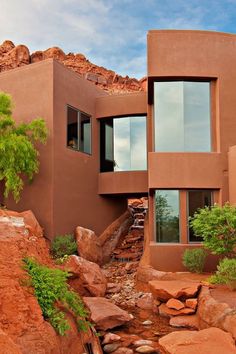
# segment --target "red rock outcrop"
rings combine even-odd
[[[223,331],[217,328],[209,328],[198,332],[196,331],[185,331],[173,332],[163,337],[159,341],[160,345],[166,349],[169,354],[194,354],[198,353],[213,354],[220,353],[235,354],[236,352],[235,345],[233,339],[230,334]]]
[[[105,330],[113,328],[121,325],[131,320],[131,316],[125,311],[121,309],[117,306],[113,304],[108,300],[104,298],[100,297],[84,297],[83,299],[86,305],[89,309],[91,313],[91,321],[97,325],[95,326],[99,329]]]
[[[102,89],[111,93],[127,92],[142,91],[146,91],[146,87],[147,81],[145,77],[140,80],[134,78],[130,78],[127,76],[123,77],[111,70],[96,65],[90,62],[84,55],[79,53],[77,54],[71,53],[65,54],[62,49],[55,47],[50,48],[44,51],[37,51],[31,54],[25,45],[21,45],[15,46],[12,41],[6,40],[0,46],[0,72],[9,70],[14,68],[52,58],[57,60],[67,67],[81,75],[85,79],[93,83]]]
[[[80,293],[81,286],[87,289],[91,296],[104,296],[106,291],[107,281],[100,268],[97,264],[86,260],[81,257],[75,255],[71,255],[64,265],[64,268],[72,274],[71,278],[70,276],[69,283],[73,289]],[[77,290],[77,283],[79,288]]]
[[[100,264],[102,263],[102,248],[98,238],[92,230],[84,228],[80,226],[77,226],[75,232],[75,237],[77,245],[78,254],[83,258],[91,262],[92,262]]]
[[[78,334],[76,324],[72,316],[68,313],[67,315],[71,328],[66,337],[59,336],[48,322],[44,320],[41,309],[31,289],[26,284],[25,280],[28,278],[23,266],[22,258],[26,257],[34,257],[41,263],[53,267],[55,267],[49,255],[48,246],[45,239],[42,235],[42,230],[36,220],[32,212],[28,211],[23,213],[18,213],[0,210],[0,305],[1,309],[0,314],[0,352],[5,354],[9,353],[20,354],[67,354],[69,349],[70,354],[76,354],[85,352],[84,342],[94,343],[98,348],[97,353],[103,353],[99,349],[96,337],[91,332],[84,334],[82,333]]]
[[[201,286],[201,284],[197,282],[185,281],[173,280],[167,281],[169,280],[152,280],[154,281],[149,281],[150,288],[155,298],[162,301],[166,301],[172,298],[179,299],[179,298],[184,299],[190,298],[194,297],[197,293]]]

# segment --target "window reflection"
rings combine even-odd
[[[147,168],[146,161],[146,156],[147,152],[146,147],[146,116],[134,116],[130,117],[116,118],[101,121],[101,172],[114,171],[144,170]]]
[[[157,242],[175,243],[179,243],[179,190],[155,190],[155,203],[156,225],[156,230]]]
[[[155,125],[155,151],[170,152],[178,151],[195,152],[211,152],[210,115],[210,82],[171,81],[168,82],[154,82],[154,103]]]

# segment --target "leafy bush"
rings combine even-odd
[[[11,192],[15,201],[18,202],[20,198],[20,194],[24,184],[23,179],[24,175],[31,182],[35,173],[38,173],[39,169],[39,165],[38,156],[39,154],[34,145],[37,142],[45,144],[47,139],[48,131],[45,122],[41,117],[33,120],[29,123],[22,123],[17,125],[12,117],[12,100],[10,96],[0,91],[0,181],[4,181],[4,196],[8,197],[9,193]]]
[[[204,249],[200,248],[196,248],[194,249],[186,249],[183,255],[183,263],[184,265],[189,271],[198,273],[202,273],[203,269],[204,269],[205,261],[207,256],[207,252]]]
[[[51,245],[51,251],[54,257],[57,258],[61,258],[67,255],[77,254],[77,245],[73,235],[71,234],[66,234],[64,235],[59,235],[54,238]]]
[[[59,303],[72,312],[76,318],[78,327],[80,329],[85,330],[89,324],[86,320],[87,313],[79,296],[74,292],[70,290],[68,284],[66,283],[69,273],[58,269],[52,269],[39,264],[34,259],[28,258],[23,259],[25,265],[24,266],[31,278],[31,284],[34,289],[34,292],[42,311],[44,318],[49,320],[51,324],[60,335],[64,335],[65,333],[70,327],[63,311],[58,308],[55,304]]]
[[[217,271],[215,275],[214,275],[210,278],[210,282],[215,283],[224,283],[228,285],[232,289],[236,290],[236,259],[232,259],[224,258],[224,259],[220,261],[219,265],[217,267]]]
[[[227,203],[222,207],[215,205],[211,207],[207,207],[198,210],[198,212],[194,214],[194,217],[190,219],[190,225],[193,229],[195,234],[198,236],[202,236],[204,241],[203,242],[204,246],[210,250],[213,254],[222,255],[226,256],[230,258],[236,255],[235,251],[236,243],[236,207],[230,205]]]

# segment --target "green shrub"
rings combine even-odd
[[[183,263],[184,265],[189,271],[198,273],[202,273],[203,269],[204,269],[205,261],[207,256],[207,252],[204,249],[200,248],[196,248],[194,249],[186,249],[183,255]]]
[[[219,265],[217,267],[217,271],[215,275],[214,275],[210,278],[210,282],[215,283],[224,283],[228,285],[231,289],[236,290],[236,259],[232,259],[224,258],[224,259],[220,261]]]
[[[190,225],[193,229],[195,234],[203,237],[203,242],[204,246],[210,250],[213,254],[222,255],[230,258],[235,257],[236,239],[236,207],[230,205],[227,203],[222,207],[215,205],[211,207],[206,207],[202,209],[199,209],[197,213],[195,213],[193,218],[190,218]]]
[[[77,254],[77,245],[73,235],[71,234],[67,234],[63,235],[60,235],[55,237],[52,242],[51,247],[51,251],[54,257],[57,258],[61,258],[67,255]]]
[[[16,203],[20,200],[20,196],[24,186],[24,181],[28,179],[30,183],[32,182],[34,175],[39,172],[39,160],[38,143],[46,144],[48,133],[45,121],[41,118],[35,119],[28,123],[16,123],[12,116],[13,105],[11,96],[0,91],[0,183],[2,180],[4,187],[4,196],[6,199],[11,192]]]
[[[39,264],[34,259],[28,258],[24,258],[24,266],[31,278],[31,285],[34,289],[34,293],[41,308],[44,318],[48,320],[55,329],[60,335],[64,335],[65,333],[70,327],[63,311],[55,305],[59,303],[71,311],[76,318],[78,327],[78,329],[85,330],[89,324],[86,320],[87,313],[79,296],[74,292],[70,290],[66,281],[70,274],[59,269],[52,269]]]

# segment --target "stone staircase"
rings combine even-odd
[[[112,257],[112,261],[128,262],[133,261],[139,261],[143,253],[144,231],[144,226],[145,216],[147,211],[147,207],[144,204],[138,203],[134,204],[129,204],[128,209],[133,217],[133,223],[130,228],[128,234],[124,237],[122,239],[113,252]]]

